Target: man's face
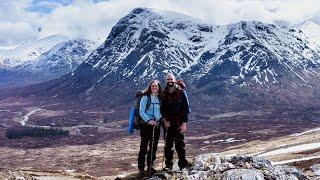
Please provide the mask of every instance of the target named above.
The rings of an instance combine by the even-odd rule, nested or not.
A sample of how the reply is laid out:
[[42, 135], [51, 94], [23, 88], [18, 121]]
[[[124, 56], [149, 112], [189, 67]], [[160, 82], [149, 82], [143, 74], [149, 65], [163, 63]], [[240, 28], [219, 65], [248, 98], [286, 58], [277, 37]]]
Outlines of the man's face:
[[167, 84], [169, 82], [174, 82], [174, 78], [170, 75], [166, 76], [166, 80]]
[[166, 78], [166, 82], [168, 87], [172, 87], [173, 86], [175, 81], [174, 77], [170, 76], [172, 75], [167, 75]]

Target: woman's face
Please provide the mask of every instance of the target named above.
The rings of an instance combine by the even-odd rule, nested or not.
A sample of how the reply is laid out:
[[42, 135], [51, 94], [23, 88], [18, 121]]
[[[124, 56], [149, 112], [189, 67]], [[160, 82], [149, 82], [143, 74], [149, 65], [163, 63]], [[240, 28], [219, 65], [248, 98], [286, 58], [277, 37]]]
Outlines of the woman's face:
[[157, 82], [153, 82], [151, 85], [151, 92], [154, 94], [158, 93], [159, 89], [159, 86]]

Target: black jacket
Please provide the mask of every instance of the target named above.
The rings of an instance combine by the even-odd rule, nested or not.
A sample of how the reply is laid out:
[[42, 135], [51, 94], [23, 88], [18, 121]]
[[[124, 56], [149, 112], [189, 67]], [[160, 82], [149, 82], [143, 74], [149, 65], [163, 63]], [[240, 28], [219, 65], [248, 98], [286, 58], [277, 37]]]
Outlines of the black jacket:
[[183, 122], [187, 122], [188, 120], [188, 115], [190, 112], [189, 107], [189, 103], [188, 98], [186, 94], [186, 91], [180, 88], [176, 85], [175, 85], [174, 90], [171, 94], [166, 86], [164, 90], [162, 96], [161, 113], [164, 118], [172, 123], [176, 123], [176, 125], [180, 125]]

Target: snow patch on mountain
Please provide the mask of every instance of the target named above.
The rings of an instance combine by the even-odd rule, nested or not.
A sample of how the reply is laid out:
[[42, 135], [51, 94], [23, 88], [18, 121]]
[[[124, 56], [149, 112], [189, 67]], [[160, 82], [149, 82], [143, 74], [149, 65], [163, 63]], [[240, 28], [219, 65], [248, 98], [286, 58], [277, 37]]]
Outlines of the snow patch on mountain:
[[51, 71], [55, 74], [61, 75], [72, 71], [88, 57], [92, 51], [96, 48], [96, 44], [92, 41], [83, 39], [75, 39], [60, 43], [47, 52], [41, 55], [35, 62], [31, 61], [27, 65], [30, 71], [39, 71], [46, 72]]
[[0, 62], [4, 64], [6, 67], [11, 68], [17, 66], [18, 66], [29, 61], [31, 61], [35, 60], [41, 55], [49, 50], [54, 46], [62, 42], [64, 42], [70, 40], [70, 38], [65, 36], [59, 35], [53, 35], [48, 37], [37, 40], [31, 41], [20, 45], [14, 48], [15, 49], [0, 50]]
[[53, 79], [74, 71], [73, 70], [77, 67], [86, 59], [97, 46], [95, 42], [88, 40], [78, 38], [70, 40], [66, 39], [65, 41], [59, 43], [46, 52], [43, 53], [38, 57], [34, 59], [21, 61], [17, 63], [8, 59], [12, 66], [8, 66], [8, 63], [0, 63], [0, 87], [12, 87], [26, 85], [36, 83]]
[[318, 46], [320, 46], [320, 25], [315, 23], [311, 21], [304, 21], [304, 22], [294, 26], [294, 27], [299, 29], [303, 31], [303, 33], [307, 36], [309, 40], [313, 42]]
[[281, 154], [296, 152], [299, 152], [309, 150], [320, 148], [320, 142], [314, 142], [316, 143], [305, 144], [293, 146], [287, 148], [283, 148], [267, 152], [258, 155], [258, 157], [260, 157], [271, 156]]
[[244, 21], [228, 25], [219, 26], [207, 24], [186, 15], [178, 13], [145, 8], [136, 8], [118, 22], [113, 28], [107, 39], [85, 62], [92, 67], [90, 71], [99, 71], [99, 77], [94, 80], [95, 84], [108, 80], [110, 76], [115, 77], [117, 81], [131, 78], [137, 84], [145, 80], [162, 76], [169, 71], [196, 82], [203, 82], [200, 84], [206, 84], [217, 81], [221, 81], [242, 86], [249, 86], [253, 83], [268, 87], [271, 84], [281, 84], [281, 77], [289, 75], [291, 79], [297, 79], [301, 82], [306, 82], [318, 76], [319, 72], [315, 69], [320, 66], [320, 47], [316, 45], [301, 31], [283, 26], [252, 21]]

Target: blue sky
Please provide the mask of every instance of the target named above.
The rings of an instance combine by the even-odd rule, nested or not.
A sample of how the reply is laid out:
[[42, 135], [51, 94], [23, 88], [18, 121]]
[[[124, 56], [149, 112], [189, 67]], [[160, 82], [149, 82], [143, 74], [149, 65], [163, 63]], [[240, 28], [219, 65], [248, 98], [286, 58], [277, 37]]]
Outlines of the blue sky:
[[71, 0], [32, 0], [32, 4], [25, 10], [30, 11], [44, 13], [48, 14], [50, 13], [55, 9], [61, 6], [66, 6], [71, 4]]
[[309, 20], [320, 24], [320, 0], [219, 0], [0, 0], [0, 46], [15, 45], [28, 41], [45, 37], [56, 34], [60, 34], [72, 37], [79, 37], [99, 41], [105, 40], [111, 29], [119, 19], [129, 13], [133, 8], [140, 7], [146, 7], [179, 12], [189, 15], [202, 20], [207, 23], [212, 24], [221, 25], [233, 23], [240, 21], [256, 20], [266, 23], [282, 23], [291, 26]]
[[[62, 6], [67, 6], [73, 3], [75, 1], [73, 0], [32, 0], [32, 2], [29, 7], [26, 8], [27, 11], [43, 13], [49, 14], [50, 13], [57, 8], [61, 7]], [[106, 0], [91, 0], [92, 3], [98, 3], [102, 1], [108, 1]]]

